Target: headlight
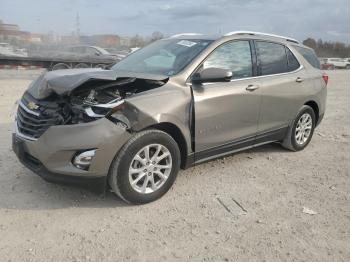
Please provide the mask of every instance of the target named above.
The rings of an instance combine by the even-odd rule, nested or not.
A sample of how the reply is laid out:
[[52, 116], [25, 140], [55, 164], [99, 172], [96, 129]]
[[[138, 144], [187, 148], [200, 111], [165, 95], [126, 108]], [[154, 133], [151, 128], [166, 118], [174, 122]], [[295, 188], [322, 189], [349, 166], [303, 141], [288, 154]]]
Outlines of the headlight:
[[106, 115], [110, 115], [124, 108], [124, 100], [119, 100], [119, 101], [112, 103], [102, 104], [98, 104], [85, 108], [85, 112], [88, 116], [96, 118], [100, 118], [106, 116]]
[[120, 101], [114, 103], [102, 104], [94, 105], [89, 107], [85, 109], [85, 113], [90, 117], [96, 118], [100, 118], [105, 117], [119, 126], [127, 130], [130, 126], [129, 120], [122, 114], [120, 113], [124, 108], [124, 100], [120, 100]]

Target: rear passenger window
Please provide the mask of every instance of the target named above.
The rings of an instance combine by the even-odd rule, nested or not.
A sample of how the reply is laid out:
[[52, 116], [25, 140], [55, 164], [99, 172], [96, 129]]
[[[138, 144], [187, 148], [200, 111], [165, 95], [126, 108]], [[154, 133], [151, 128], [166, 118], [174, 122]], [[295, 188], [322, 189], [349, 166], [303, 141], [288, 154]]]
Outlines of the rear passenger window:
[[317, 57], [314, 51], [314, 50], [311, 49], [298, 46], [294, 46], [294, 47], [307, 61], [308, 62], [315, 68], [319, 69], [321, 68], [319, 59]]
[[293, 71], [298, 69], [300, 66], [299, 62], [298, 61], [292, 52], [286, 47], [287, 56], [288, 66], [289, 71]]
[[282, 45], [274, 43], [258, 41], [256, 43], [257, 50], [259, 57], [259, 66], [260, 64], [259, 70], [260, 75], [268, 75], [273, 74], [284, 73], [290, 71], [288, 68], [288, 64], [285, 47]]

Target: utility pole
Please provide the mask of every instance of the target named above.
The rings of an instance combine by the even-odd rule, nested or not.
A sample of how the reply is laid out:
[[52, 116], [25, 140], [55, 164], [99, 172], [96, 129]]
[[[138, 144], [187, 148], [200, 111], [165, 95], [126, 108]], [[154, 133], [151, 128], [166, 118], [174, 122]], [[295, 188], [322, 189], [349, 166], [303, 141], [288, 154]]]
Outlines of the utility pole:
[[76, 30], [77, 42], [80, 43], [80, 21], [79, 12], [77, 12], [76, 19]]

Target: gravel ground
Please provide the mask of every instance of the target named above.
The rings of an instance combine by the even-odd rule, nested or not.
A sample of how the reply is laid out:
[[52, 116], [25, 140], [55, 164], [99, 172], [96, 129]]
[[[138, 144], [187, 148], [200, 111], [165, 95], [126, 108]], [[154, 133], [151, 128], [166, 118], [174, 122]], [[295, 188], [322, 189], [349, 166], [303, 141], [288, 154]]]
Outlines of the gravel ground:
[[[13, 124], [11, 113], [14, 101], [20, 97], [34, 73], [13, 73], [7, 71], [0, 74], [0, 261], [242, 261], [350, 261], [350, 85], [350, 71], [329, 71], [330, 77], [328, 103], [325, 119], [316, 131], [311, 143], [304, 151], [296, 153], [285, 151], [278, 145], [269, 145], [247, 151], [181, 171], [173, 188], [160, 200], [144, 206], [128, 206], [109, 192], [105, 199], [79, 189], [47, 183], [19, 163], [11, 149], [11, 135]], [[313, 215], [302, 212], [305, 207], [317, 213]]]

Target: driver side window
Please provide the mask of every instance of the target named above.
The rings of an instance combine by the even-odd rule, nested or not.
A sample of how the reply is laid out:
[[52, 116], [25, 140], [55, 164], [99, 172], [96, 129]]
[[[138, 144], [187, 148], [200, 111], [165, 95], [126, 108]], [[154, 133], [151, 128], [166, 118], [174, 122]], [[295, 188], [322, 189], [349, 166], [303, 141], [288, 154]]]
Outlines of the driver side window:
[[224, 44], [215, 49], [208, 57], [203, 64], [202, 69], [211, 68], [220, 68], [224, 69], [229, 70], [233, 73], [233, 79], [236, 79], [250, 77], [253, 75], [253, 68], [249, 41], [233, 41]]

